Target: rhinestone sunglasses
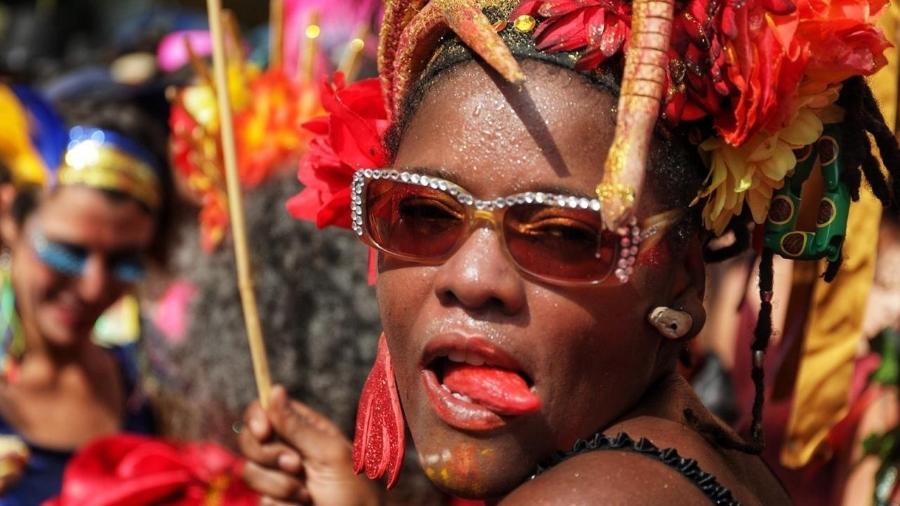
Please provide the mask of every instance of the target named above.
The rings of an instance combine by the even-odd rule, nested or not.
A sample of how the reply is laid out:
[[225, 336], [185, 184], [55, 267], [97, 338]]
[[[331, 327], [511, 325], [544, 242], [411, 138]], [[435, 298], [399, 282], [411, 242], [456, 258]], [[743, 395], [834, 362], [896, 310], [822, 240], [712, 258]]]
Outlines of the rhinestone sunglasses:
[[390, 169], [362, 169], [353, 176], [351, 202], [353, 231], [367, 244], [390, 255], [413, 262], [433, 265], [443, 263], [459, 248], [481, 221], [490, 223], [500, 236], [506, 253], [519, 270], [538, 279], [554, 284], [573, 285], [625, 284], [633, 273], [636, 260], [642, 248], [656, 242], [652, 240], [680, 218], [682, 210], [666, 211], [640, 222], [633, 218], [627, 225], [611, 231], [603, 227], [600, 200], [577, 196], [542, 192], [526, 192], [489, 200], [480, 200], [455, 183], [440, 178], [413, 172]]

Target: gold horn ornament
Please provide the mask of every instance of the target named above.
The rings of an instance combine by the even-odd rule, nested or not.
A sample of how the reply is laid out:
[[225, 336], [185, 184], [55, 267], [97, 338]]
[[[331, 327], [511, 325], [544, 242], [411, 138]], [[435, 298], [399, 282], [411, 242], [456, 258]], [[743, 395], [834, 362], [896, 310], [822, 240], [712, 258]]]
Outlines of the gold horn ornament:
[[613, 231], [627, 219], [644, 179], [650, 144], [664, 94], [666, 70], [673, 20], [674, 0], [634, 0], [632, 7], [632, 27], [622, 80], [614, 138], [606, 159], [602, 181], [595, 190], [601, 203], [604, 225]]
[[427, 63], [427, 58], [422, 57], [432, 51], [448, 31], [452, 31], [472, 50], [507, 80], [514, 83], [523, 82], [525, 77], [517, 61], [482, 11], [483, 3], [476, 0], [435, 0], [425, 3], [420, 0], [396, 0], [387, 2], [379, 49], [379, 65], [386, 105], [391, 114], [395, 115], [411, 85]]

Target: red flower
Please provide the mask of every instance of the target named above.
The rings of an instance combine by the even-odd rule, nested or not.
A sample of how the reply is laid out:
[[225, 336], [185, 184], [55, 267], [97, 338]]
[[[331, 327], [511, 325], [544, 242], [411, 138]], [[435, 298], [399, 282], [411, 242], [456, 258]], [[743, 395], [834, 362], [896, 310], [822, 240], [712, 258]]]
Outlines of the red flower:
[[67, 466], [60, 496], [44, 503], [44, 506], [75, 506], [89, 504], [93, 506], [140, 506], [163, 503], [174, 506], [184, 506], [200, 504], [215, 504], [225, 506], [249, 506], [258, 504], [259, 497], [245, 485], [241, 478], [242, 462], [222, 448], [209, 443], [177, 444], [154, 438], [132, 435], [119, 435], [101, 439], [80, 450]]
[[[688, 0], [678, 5], [673, 23], [663, 116], [670, 125], [712, 116], [719, 133], [731, 144], [738, 145], [762, 129], [778, 127], [788, 113], [786, 105], [792, 98], [802, 76], [806, 61], [802, 43], [795, 35], [798, 14], [796, 6], [789, 0]], [[549, 52], [581, 52], [575, 68], [592, 71], [627, 45], [631, 21], [630, 3], [618, 0], [526, 0], [511, 15], [512, 20], [525, 13], [541, 20], [533, 35], [537, 49]]]
[[855, 75], [871, 75], [887, 63], [883, 53], [891, 45], [880, 30], [874, 26], [874, 19], [887, 5], [886, 0], [801, 0], [799, 6], [801, 13], [801, 21], [798, 28], [798, 35], [809, 42], [810, 57], [807, 72], [808, 76], [814, 80], [827, 84], [837, 83]]
[[384, 167], [389, 161], [383, 143], [384, 134], [388, 127], [388, 115], [382, 95], [379, 81], [375, 79], [364, 80], [346, 87], [342, 74], [336, 73], [333, 83], [323, 82], [321, 89], [321, 102], [329, 115], [309, 122], [303, 126], [315, 134], [307, 154], [301, 163], [298, 178], [306, 187], [288, 202], [287, 209], [294, 217], [315, 222], [320, 229], [330, 225], [350, 228], [350, 186], [354, 172], [359, 169]]
[[796, 12], [784, 15], [777, 15], [765, 9], [763, 2], [751, 2], [735, 12], [736, 37], [725, 41], [725, 54], [730, 55], [726, 71], [727, 80], [733, 88], [730, 107], [725, 108], [715, 118], [716, 129], [725, 141], [734, 146], [739, 146], [761, 130], [778, 130], [791, 110], [790, 104], [802, 78], [806, 64], [807, 53], [805, 45], [796, 35], [798, 16]]
[[555, 52], [584, 51], [575, 65], [580, 70], [591, 70], [597, 68], [608, 58], [620, 52], [630, 33], [631, 6], [627, 3], [614, 0], [527, 0], [510, 14], [513, 20], [522, 15], [528, 15], [539, 19], [544, 18], [533, 34], [537, 48], [542, 51]]

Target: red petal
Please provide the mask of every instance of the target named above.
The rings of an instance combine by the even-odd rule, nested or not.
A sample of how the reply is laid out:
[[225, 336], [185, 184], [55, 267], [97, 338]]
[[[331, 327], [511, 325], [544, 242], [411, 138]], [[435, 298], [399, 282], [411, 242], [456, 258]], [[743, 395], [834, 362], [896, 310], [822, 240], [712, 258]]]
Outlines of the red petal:
[[576, 63], [576, 69], [580, 71], [589, 71], [598, 68], [607, 58], [599, 48], [586, 51], [579, 59]]
[[590, 13], [587, 19], [586, 27], [588, 43], [589, 48], [594, 49], [599, 47], [606, 27], [606, 11], [603, 9], [596, 9], [594, 12]]
[[570, 51], [587, 46], [587, 34], [585, 30], [585, 21], [586, 15], [584, 11], [578, 11], [559, 18], [552, 21], [544, 21], [549, 26], [535, 40], [538, 49], [550, 52]]
[[546, 0], [526, 0], [513, 10], [508, 20], [513, 21], [522, 15], [536, 16], [539, 8]]
[[333, 194], [332, 198], [322, 206], [316, 216], [316, 224], [318, 228], [324, 228], [328, 226], [337, 226], [343, 228], [350, 229], [352, 223], [351, 219], [350, 206], [351, 198], [349, 184], [346, 188]]
[[319, 209], [322, 205], [321, 192], [311, 188], [305, 188], [298, 194], [290, 198], [286, 204], [286, 208], [290, 215], [296, 219], [300, 219], [312, 222], [316, 222]]
[[539, 6], [538, 13], [541, 17], [548, 18], [560, 17], [582, 9], [587, 9], [601, 7], [611, 10], [615, 8], [613, 2], [600, 0], [553, 0], [544, 2]]
[[625, 39], [627, 27], [621, 19], [616, 24], [607, 27], [601, 39], [600, 49], [606, 57], [610, 57], [620, 50]]
[[328, 116], [321, 116], [308, 121], [302, 124], [301, 127], [307, 130], [318, 135], [327, 135], [329, 126]]
[[721, 31], [730, 39], [736, 39], [738, 32], [735, 9], [731, 5], [726, 5], [722, 11], [720, 26]]
[[762, 6], [768, 11], [777, 15], [784, 15], [793, 13], [796, 9], [796, 5], [790, 0], [762, 0]]
[[682, 118], [682, 112], [687, 100], [686, 94], [683, 92], [676, 92], [669, 97], [665, 105], [663, 114], [668, 123], [671, 125], [677, 124]]

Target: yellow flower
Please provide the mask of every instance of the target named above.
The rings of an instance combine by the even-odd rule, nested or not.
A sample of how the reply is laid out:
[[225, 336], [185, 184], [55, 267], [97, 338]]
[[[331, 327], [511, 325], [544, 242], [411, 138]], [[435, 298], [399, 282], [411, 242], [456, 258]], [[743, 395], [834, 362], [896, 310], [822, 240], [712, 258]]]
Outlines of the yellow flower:
[[709, 161], [710, 169], [707, 185], [697, 199], [708, 197], [702, 213], [705, 227], [718, 235], [722, 234], [731, 219], [741, 213], [746, 202], [750, 210], [755, 223], [762, 224], [766, 219], [773, 192], [783, 186], [785, 178], [792, 173], [796, 164], [795, 150], [815, 142], [822, 134], [823, 124], [839, 120], [840, 110], [834, 105], [839, 93], [839, 87], [833, 87], [801, 97], [794, 104], [796, 112], [788, 117], [786, 126], [774, 133], [760, 132], [740, 146], [731, 146], [719, 137], [713, 137], [703, 142], [699, 148]]

